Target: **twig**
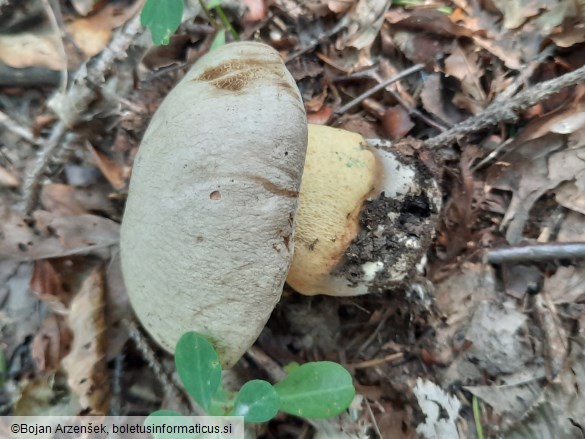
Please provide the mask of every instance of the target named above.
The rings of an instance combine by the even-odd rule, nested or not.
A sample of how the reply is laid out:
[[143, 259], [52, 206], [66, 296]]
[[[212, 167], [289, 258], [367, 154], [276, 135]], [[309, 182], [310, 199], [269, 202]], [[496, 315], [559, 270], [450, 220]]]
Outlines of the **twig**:
[[379, 438], [383, 438], [383, 436], [376, 421], [375, 416], [367, 399], [368, 398], [364, 398], [364, 401], [371, 419], [372, 421], [372, 425], [375, 431]]
[[489, 162], [497, 158], [501, 151], [507, 147], [507, 146], [513, 142], [513, 138], [509, 138], [496, 147], [494, 150], [471, 168], [471, 172], [475, 172]]
[[535, 244], [526, 246], [502, 248], [496, 249], [489, 251], [486, 257], [487, 262], [493, 264], [498, 264], [510, 262], [535, 261], [542, 261], [562, 259], [585, 258], [585, 242], [563, 243], [557, 243]]
[[266, 372], [273, 381], [279, 381], [286, 377], [286, 374], [282, 368], [271, 358], [267, 355], [260, 349], [253, 346], [245, 353], [259, 366]]
[[24, 200], [24, 211], [26, 215], [30, 215], [36, 204], [40, 194], [42, 185], [42, 179], [48, 166], [50, 163], [60, 144], [62, 137], [65, 132], [65, 125], [60, 121], [54, 126], [49, 138], [45, 143], [36, 163], [32, 171], [25, 180], [23, 190], [25, 195]]
[[[130, 338], [132, 339], [136, 347], [163, 386], [164, 390], [168, 393], [171, 398], [178, 401], [179, 399], [178, 395], [182, 393], [181, 386], [174, 378], [174, 374], [168, 374], [162, 365], [158, 360], [154, 352], [138, 328], [135, 322], [129, 319], [123, 319], [122, 322], [127, 330]], [[201, 408], [192, 403], [193, 414], [197, 416], [201, 416], [205, 414]]]
[[361, 103], [365, 99], [371, 96], [379, 91], [384, 89], [389, 85], [395, 82], [421, 70], [424, 68], [424, 64], [417, 64], [404, 70], [397, 74], [385, 80], [354, 99], [340, 108], [334, 113], [337, 115], [341, 115], [355, 106]]
[[368, 360], [361, 362], [347, 365], [348, 368], [353, 368], [355, 369], [372, 367], [389, 362], [393, 362], [400, 359], [404, 358], [404, 353], [400, 352], [390, 354], [384, 357], [375, 359]]
[[361, 354], [375, 339], [378, 335], [381, 330], [386, 324], [386, 322], [392, 312], [389, 308], [387, 311], [385, 311], [382, 317], [376, 326], [374, 330], [357, 350], [357, 354]]
[[444, 132], [448, 128], [434, 121], [422, 113], [422, 112], [408, 104], [400, 95], [399, 93], [391, 89], [386, 90], [391, 94], [403, 108], [411, 115], [419, 119], [423, 122], [432, 127], [436, 129], [440, 132]]
[[55, 87], [59, 85], [61, 75], [59, 72], [50, 70], [45, 68], [34, 67], [22, 68], [13, 68], [3, 64], [0, 64], [0, 87], [9, 87], [13, 86], [22, 87], [29, 87], [46, 86]]
[[36, 144], [40, 141], [35, 137], [31, 130], [19, 124], [2, 111], [0, 111], [0, 125], [3, 125], [7, 130], [20, 137], [28, 142], [32, 144]]
[[116, 59], [125, 56], [126, 51], [136, 36], [141, 33], [140, 18], [138, 14], [129, 20], [124, 29], [119, 31], [91, 66], [82, 66], [77, 72], [68, 91], [64, 94], [56, 96], [59, 102], [59, 110], [55, 110], [61, 120], [53, 126], [51, 134], [43, 146], [40, 156], [32, 172], [28, 175], [23, 188], [24, 212], [29, 215], [37, 204], [42, 184], [42, 179], [51, 160], [63, 145], [62, 138], [67, 129], [75, 125], [79, 118], [93, 100], [96, 94], [91, 85], [100, 85], [104, 80], [104, 76], [111, 67]]
[[285, 64], [287, 64], [305, 53], [315, 48], [317, 45], [326, 40], [329, 39], [342, 30], [346, 27], [349, 21], [345, 15], [331, 30], [325, 33], [318, 38], [311, 41], [306, 47], [302, 48], [290, 55], [285, 59]]
[[59, 24], [53, 7], [48, 0], [42, 0], [43, 5], [44, 7], [52, 29], [54, 33], [58, 36], [58, 49], [62, 64], [61, 70], [60, 89], [60, 93], [65, 93], [67, 88], [68, 78], [68, 59], [64, 44], [63, 43], [63, 32]]
[[436, 148], [442, 146], [448, 146], [458, 140], [461, 136], [472, 133], [497, 124], [503, 121], [515, 120], [517, 112], [528, 108], [558, 92], [564, 88], [585, 81], [585, 65], [578, 69], [551, 80], [539, 83], [519, 93], [514, 97], [505, 102], [494, 102], [485, 110], [479, 114], [464, 121], [456, 125], [450, 129], [428, 140], [423, 144], [428, 148]]
[[553, 54], [554, 50], [554, 45], [550, 45], [541, 51], [535, 58], [535, 59], [523, 67], [519, 74], [508, 87], [495, 98], [494, 102], [503, 102], [511, 98], [527, 81], [532, 75], [538, 66], [547, 58]]

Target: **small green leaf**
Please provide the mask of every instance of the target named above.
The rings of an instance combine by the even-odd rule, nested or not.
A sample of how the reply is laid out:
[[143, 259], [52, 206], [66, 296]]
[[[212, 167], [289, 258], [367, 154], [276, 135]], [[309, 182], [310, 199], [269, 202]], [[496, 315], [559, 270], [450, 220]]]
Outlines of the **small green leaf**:
[[219, 387], [221, 379], [221, 365], [217, 353], [211, 344], [207, 339], [195, 332], [187, 332], [179, 340], [176, 346], [175, 355], [175, 364], [179, 375], [187, 391], [206, 412], [209, 410], [212, 399]]
[[194, 425], [189, 418], [183, 416], [179, 413], [171, 410], [158, 410], [149, 415], [144, 422], [144, 426], [157, 426], [160, 428], [165, 428], [162, 426], [181, 426], [185, 428], [184, 432], [175, 431], [175, 433], [168, 432], [157, 432], [152, 434], [155, 439], [193, 439], [193, 435], [189, 433], [189, 428], [193, 429]]
[[324, 361], [304, 364], [294, 370], [283, 380], [274, 386], [280, 397], [280, 410], [287, 413], [307, 418], [320, 419], [336, 416], [348, 408], [355, 394], [355, 388], [353, 387], [351, 374], [339, 364], [332, 362]]
[[298, 362], [294, 361], [284, 366], [284, 370], [287, 374], [291, 374], [292, 372], [300, 367], [300, 365]]
[[157, 45], [168, 45], [170, 38], [175, 32], [181, 23], [184, 5], [182, 0], [147, 0], [141, 12], [141, 24], [150, 30], [152, 37], [153, 43]]
[[279, 396], [272, 385], [268, 382], [263, 380], [253, 380], [246, 383], [240, 390], [236, 397], [232, 416], [244, 416], [245, 422], [257, 423], [266, 422], [273, 418], [278, 413], [279, 405]]
[[210, 51], [214, 50], [226, 44], [226, 32], [225, 30], [221, 30], [219, 31], [218, 31], [214, 38], [210, 47]]

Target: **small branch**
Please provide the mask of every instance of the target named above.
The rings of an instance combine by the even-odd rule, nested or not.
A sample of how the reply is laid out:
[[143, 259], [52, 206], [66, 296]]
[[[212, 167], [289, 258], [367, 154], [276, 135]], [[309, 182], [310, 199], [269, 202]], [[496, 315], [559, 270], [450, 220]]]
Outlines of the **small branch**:
[[286, 377], [286, 373], [272, 358], [267, 355], [260, 349], [254, 346], [251, 346], [246, 353], [249, 356], [251, 360], [263, 369], [273, 381], [278, 382]]
[[62, 137], [65, 132], [65, 125], [61, 122], [57, 122], [52, 131], [50, 136], [45, 143], [36, 163], [32, 171], [27, 177], [24, 183], [23, 191], [25, 195], [24, 198], [24, 211], [27, 216], [31, 214], [39, 198], [42, 186], [42, 180], [49, 165], [60, 144]]
[[505, 102], [494, 102], [485, 110], [479, 114], [464, 121], [456, 125], [450, 129], [428, 140], [423, 144], [428, 148], [436, 148], [442, 146], [448, 146], [456, 141], [463, 136], [497, 124], [504, 121], [513, 120], [516, 116], [516, 112], [524, 110], [549, 97], [566, 87], [572, 86], [585, 81], [585, 66], [578, 69], [553, 79], [539, 83], [519, 93], [514, 97]]
[[360, 369], [372, 367], [382, 364], [390, 362], [394, 362], [400, 360], [404, 358], [404, 352], [398, 352], [396, 353], [390, 354], [381, 358], [372, 359], [364, 361], [358, 363], [348, 364], [346, 368]]
[[341, 115], [355, 106], [361, 103], [364, 99], [368, 98], [379, 91], [384, 89], [389, 85], [412, 74], [422, 70], [425, 66], [422, 64], [417, 64], [385, 80], [354, 99], [340, 108], [334, 113], [337, 115]]
[[434, 121], [425, 115], [417, 109], [409, 105], [400, 95], [397, 91], [390, 89], [386, 90], [392, 94], [397, 101], [410, 115], [415, 117], [419, 119], [423, 122], [432, 127], [436, 129], [440, 132], [444, 132], [448, 129], [446, 127]]
[[53, 31], [58, 37], [59, 44], [58, 45], [59, 55], [61, 59], [62, 65], [61, 69], [60, 92], [65, 93], [67, 88], [68, 78], [68, 59], [64, 44], [63, 43], [63, 32], [60, 26], [55, 12], [52, 5], [50, 4], [49, 0], [42, 0], [43, 5], [44, 7], [52, 29]]
[[542, 261], [562, 259], [585, 258], [585, 242], [578, 242], [574, 243], [556, 243], [536, 244], [518, 247], [499, 248], [489, 251], [486, 257], [486, 262], [493, 264], [499, 264], [513, 262], [536, 261]]
[[329, 39], [338, 33], [346, 27], [349, 21], [345, 15], [331, 30], [322, 35], [318, 38], [311, 41], [306, 47], [302, 48], [288, 56], [285, 60], [285, 65], [302, 55], [308, 52], [313, 49], [319, 44], [324, 41]]
[[43, 177], [50, 162], [64, 144], [61, 139], [69, 127], [74, 126], [96, 96], [93, 86], [98, 86], [105, 81], [104, 76], [111, 68], [116, 59], [125, 56], [126, 51], [136, 36], [141, 33], [140, 17], [137, 13], [116, 35], [93, 63], [83, 66], [77, 71], [70, 87], [65, 94], [56, 95], [59, 110], [55, 110], [60, 119], [53, 127], [51, 134], [43, 146], [39, 159], [31, 173], [27, 176], [23, 190], [24, 210], [26, 215], [30, 215], [36, 206], [41, 189]]
[[496, 97], [494, 102], [498, 102], [501, 103], [513, 97], [520, 88], [527, 83], [528, 79], [532, 76], [537, 67], [541, 65], [546, 59], [554, 53], [554, 45], [550, 45], [535, 57], [535, 59], [527, 64], [521, 69], [519, 74], [508, 87]]
[[32, 144], [36, 144], [40, 141], [35, 137], [31, 130], [19, 124], [14, 120], [4, 113], [0, 111], [0, 125], [3, 125], [7, 130], [20, 137], [28, 142]]

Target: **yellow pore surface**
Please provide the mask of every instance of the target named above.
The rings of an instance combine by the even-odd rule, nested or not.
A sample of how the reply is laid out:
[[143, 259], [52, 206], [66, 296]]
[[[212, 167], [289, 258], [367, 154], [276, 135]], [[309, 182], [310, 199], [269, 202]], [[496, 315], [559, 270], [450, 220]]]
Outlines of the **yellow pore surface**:
[[308, 125], [308, 148], [300, 191], [299, 208], [296, 219], [294, 254], [287, 280], [288, 284], [297, 291], [304, 294], [336, 294], [330, 278], [330, 273], [340, 261], [345, 251], [359, 231], [359, 214], [364, 201], [374, 193], [380, 172], [375, 155], [361, 135], [343, 130], [319, 125]]

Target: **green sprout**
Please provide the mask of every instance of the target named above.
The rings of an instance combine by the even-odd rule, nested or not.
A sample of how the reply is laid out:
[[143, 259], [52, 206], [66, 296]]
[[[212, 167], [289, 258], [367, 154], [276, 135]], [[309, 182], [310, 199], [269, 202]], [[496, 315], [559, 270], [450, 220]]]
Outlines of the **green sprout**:
[[[181, 23], [184, 6], [184, 0], [147, 0], [141, 12], [141, 24], [150, 30], [153, 43], [156, 45], [165, 45], [169, 44], [171, 36], [176, 32]], [[239, 41], [239, 35], [229, 21], [221, 5], [223, 0], [209, 0], [207, 3], [203, 0], [198, 0], [204, 13], [217, 32], [212, 43], [211, 49], [219, 47], [226, 43], [226, 33], [230, 33], [233, 39]], [[213, 16], [212, 9], [219, 18], [219, 23]]]
[[[195, 332], [188, 332], [181, 337], [176, 346], [175, 363], [179, 376], [187, 392], [209, 416], [243, 416], [246, 423], [260, 423], [269, 421], [276, 416], [279, 411], [310, 419], [322, 419], [337, 416], [348, 408], [355, 395], [351, 374], [339, 364], [327, 361], [311, 362], [289, 369], [286, 377], [275, 385], [263, 380], [252, 380], [243, 385], [238, 392], [226, 392], [221, 383], [222, 369], [218, 355], [211, 343], [203, 336]], [[154, 416], [176, 416], [180, 414], [166, 410], [159, 410], [151, 415], [150, 419]]]

